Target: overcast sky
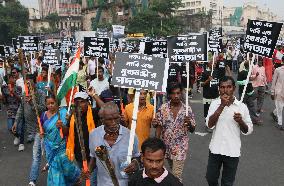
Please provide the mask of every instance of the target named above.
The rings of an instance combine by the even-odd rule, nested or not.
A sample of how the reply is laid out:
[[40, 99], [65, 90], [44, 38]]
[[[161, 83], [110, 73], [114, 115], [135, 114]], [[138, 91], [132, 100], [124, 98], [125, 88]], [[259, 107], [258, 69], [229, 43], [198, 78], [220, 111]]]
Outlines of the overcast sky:
[[[284, 0], [254, 0], [259, 6], [264, 7], [264, 3], [265, 4], [274, 12], [278, 15], [284, 18], [284, 10], [283, 12], [284, 4]], [[242, 6], [244, 2], [247, 2], [251, 0], [224, 0], [224, 5], [229, 7], [236, 6]], [[36, 8], [38, 9], [38, 0], [20, 0], [20, 2], [26, 6]]]

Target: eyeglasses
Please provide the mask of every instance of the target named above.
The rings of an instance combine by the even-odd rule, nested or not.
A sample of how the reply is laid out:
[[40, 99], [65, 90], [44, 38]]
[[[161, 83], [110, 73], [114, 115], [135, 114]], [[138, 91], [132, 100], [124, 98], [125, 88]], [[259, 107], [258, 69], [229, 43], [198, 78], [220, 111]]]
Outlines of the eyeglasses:
[[13, 71], [15, 72], [11, 72], [12, 74], [16, 74], [18, 72]]

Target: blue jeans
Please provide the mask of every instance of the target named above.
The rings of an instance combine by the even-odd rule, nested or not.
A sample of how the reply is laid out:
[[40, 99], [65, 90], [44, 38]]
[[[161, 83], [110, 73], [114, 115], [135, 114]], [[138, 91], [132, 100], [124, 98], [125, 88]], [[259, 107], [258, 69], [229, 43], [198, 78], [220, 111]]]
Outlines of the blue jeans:
[[13, 118], [8, 118], [7, 121], [7, 128], [10, 132], [12, 129], [13, 125], [15, 121], [15, 119]]
[[36, 181], [39, 175], [41, 160], [41, 154], [42, 150], [41, 147], [41, 143], [42, 139], [40, 138], [40, 134], [38, 133], [37, 132], [34, 139], [33, 150], [33, 155], [31, 168], [30, 172], [29, 181], [37, 182]]
[[[16, 134], [14, 134], [14, 136], [20, 139], [20, 144], [24, 144], [24, 140], [25, 126], [24, 122], [21, 119], [19, 123], [17, 123], [17, 127]], [[13, 118], [8, 118], [7, 121], [7, 127], [9, 131], [12, 131], [12, 128], [15, 122], [15, 119]]]

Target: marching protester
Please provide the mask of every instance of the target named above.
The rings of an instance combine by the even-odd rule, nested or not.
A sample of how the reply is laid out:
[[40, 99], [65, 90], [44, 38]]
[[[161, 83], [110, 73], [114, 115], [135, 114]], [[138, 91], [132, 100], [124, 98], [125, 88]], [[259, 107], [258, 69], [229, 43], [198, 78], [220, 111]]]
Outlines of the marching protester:
[[273, 78], [271, 89], [271, 97], [273, 101], [274, 99], [276, 109], [271, 113], [272, 116], [274, 120], [278, 122], [277, 128], [278, 128], [283, 131], [284, 129], [283, 124], [282, 113], [284, 105], [284, 56], [282, 59], [282, 65], [277, 68], [276, 68], [274, 73]]
[[[8, 75], [8, 84], [1, 87], [2, 92], [2, 96], [0, 97], [7, 109], [7, 128], [9, 131], [14, 133], [15, 137], [14, 141], [14, 145], [19, 145], [19, 151], [23, 151], [24, 149], [24, 138], [23, 133], [20, 137], [19, 133], [24, 130], [12, 130], [13, 125], [15, 122], [15, 120], [18, 108], [20, 104], [22, 94], [22, 90], [21, 87], [17, 86], [16, 85], [16, 80], [13, 75]], [[20, 127], [23, 129], [23, 128], [21, 125]], [[20, 138], [21, 136], [21, 140]]]
[[[100, 66], [98, 68], [98, 78], [95, 79], [90, 82], [90, 87], [92, 87], [99, 96], [104, 90], [110, 89], [109, 88], [109, 84], [108, 79], [104, 78], [104, 68]], [[93, 109], [95, 106], [95, 101], [93, 104]]]
[[128, 186], [144, 186], [148, 185], [165, 186], [181, 186], [184, 184], [181, 184], [179, 180], [170, 172], [164, 167], [164, 164], [166, 152], [166, 146], [164, 142], [160, 139], [158, 138], [149, 138], [143, 142], [141, 147], [142, 151], [141, 159], [143, 163], [144, 167], [144, 169], [138, 172], [132, 176], [128, 184]]
[[221, 181], [221, 185], [233, 185], [234, 183], [235, 177], [237, 170], [240, 154], [240, 150], [241, 144], [240, 135], [241, 133], [246, 135], [251, 134], [253, 130], [253, 126], [250, 117], [247, 106], [239, 101], [235, 98], [234, 93], [236, 88], [235, 84], [235, 80], [231, 77], [226, 76], [219, 80], [219, 85], [220, 97], [212, 102], [209, 108], [208, 114], [206, 120], [206, 125], [213, 130], [211, 141], [209, 145], [209, 153], [206, 176], [207, 181], [209, 186], [215, 186], [219, 185], [218, 183], [220, 172], [221, 167], [223, 167], [223, 172]]
[[[89, 138], [89, 134], [94, 130], [96, 126], [94, 120], [94, 116], [93, 111], [90, 104], [89, 103], [88, 99], [89, 95], [85, 92], [78, 92], [74, 95], [75, 109], [76, 110], [78, 106], [80, 108], [81, 116], [81, 122], [82, 132], [84, 143], [84, 149], [86, 153], [87, 162], [90, 162]], [[67, 154], [69, 160], [74, 161], [75, 159], [80, 168], [83, 168], [83, 158], [81, 153], [82, 149], [79, 138], [78, 130], [76, 130], [76, 126], [74, 125], [79, 125], [75, 120], [75, 115], [73, 112], [71, 116], [69, 122], [67, 122], [66, 126], [62, 126], [62, 128], [63, 132], [67, 139], [66, 150], [66, 156]], [[92, 177], [92, 184], [95, 185], [95, 174], [93, 174]]]
[[94, 80], [96, 78], [96, 74], [97, 64], [96, 60], [94, 56], [93, 56], [88, 60], [87, 65], [88, 65], [87, 68], [87, 72], [90, 77], [91, 80]]
[[86, 67], [83, 62], [84, 61], [80, 61], [79, 66], [79, 70], [78, 72], [76, 85], [79, 87], [79, 91], [86, 91], [87, 89], [88, 84], [87, 83], [87, 76]]
[[67, 110], [63, 108], [59, 110], [58, 105], [56, 99], [54, 95], [51, 94], [46, 97], [46, 101], [47, 111], [41, 115], [41, 121], [43, 128], [45, 132], [44, 137], [44, 141], [46, 153], [46, 158], [49, 166], [45, 169], [48, 169], [47, 185], [60, 185], [64, 186], [71, 185], [80, 185], [83, 179], [83, 175], [78, 167], [72, 162], [68, 158], [65, 152], [66, 150], [66, 142], [64, 138], [61, 138], [59, 130], [64, 125], [66, 125], [66, 118]]
[[256, 115], [258, 116], [263, 112], [262, 108], [264, 101], [265, 91], [267, 83], [265, 69], [263, 65], [263, 58], [259, 56], [258, 59], [257, 65], [254, 65], [253, 68], [251, 76], [252, 81], [252, 85], [257, 96], [257, 98], [256, 96], [257, 102]]
[[[218, 70], [215, 63], [214, 65], [212, 61], [209, 61], [207, 65], [207, 67], [202, 74], [201, 81], [201, 85], [203, 88], [203, 95], [204, 119], [204, 121], [207, 116], [209, 107], [211, 103], [211, 102], [219, 97], [219, 89], [218, 91], [219, 75]], [[209, 132], [212, 132], [210, 131], [212, 130], [208, 129]]]
[[[92, 172], [96, 166], [97, 168], [97, 182], [98, 186], [112, 186], [116, 184], [120, 186], [127, 186], [128, 184], [129, 178], [127, 174], [130, 174], [138, 170], [139, 166], [138, 160], [134, 158], [141, 156], [138, 149], [138, 140], [136, 136], [134, 140], [133, 157], [132, 162], [127, 166], [121, 166], [125, 163], [127, 156], [128, 142], [130, 134], [129, 130], [120, 124], [120, 115], [119, 110], [116, 104], [111, 102], [107, 102], [100, 108], [99, 115], [102, 121], [103, 125], [97, 128], [91, 132], [89, 139], [90, 143], [89, 142], [90, 154], [91, 158], [89, 168], [90, 172]], [[107, 163], [111, 161], [113, 164]]]
[[153, 119], [152, 123], [156, 128], [156, 137], [161, 138], [165, 143], [167, 147], [166, 152], [166, 159], [167, 159], [173, 174], [182, 182], [182, 176], [184, 164], [187, 155], [189, 139], [188, 134], [189, 132], [193, 132], [195, 129], [195, 122], [194, 115], [189, 105], [188, 108], [188, 113], [186, 113], [186, 106], [181, 100], [183, 90], [180, 84], [171, 84], [168, 88], [168, 92], [170, 99], [170, 101], [162, 105], [159, 109], [156, 114], [156, 118]]
[[[25, 95], [21, 102], [21, 104], [17, 112], [17, 115], [16, 120], [18, 120], [22, 119], [25, 123], [28, 135], [28, 142], [34, 141], [32, 149], [32, 161], [29, 176], [29, 186], [34, 186], [36, 183], [39, 176], [42, 157], [41, 159], [43, 149], [42, 147], [43, 139], [40, 133], [40, 128], [37, 117], [36, 110], [37, 109], [39, 113], [38, 112], [39, 115], [43, 113], [46, 109], [46, 105], [45, 101], [46, 95], [45, 91], [39, 90], [41, 89], [36, 89], [35, 84], [35, 78], [33, 74], [28, 74], [26, 77], [27, 83], [28, 81], [30, 87], [29, 90], [29, 95]], [[14, 122], [14, 127], [17, 127], [18, 122]], [[35, 97], [34, 103], [33, 100], [32, 96], [36, 96]], [[34, 91], [31, 92], [32, 88]]]
[[[141, 90], [140, 93], [138, 110], [137, 119], [136, 134], [138, 138], [139, 146], [139, 150], [141, 150], [141, 146], [144, 141], [148, 138], [150, 137], [151, 122], [152, 122], [154, 114], [154, 108], [151, 104], [146, 102], [146, 99], [148, 91]], [[123, 113], [124, 117], [124, 121], [126, 125], [130, 130], [131, 128], [132, 118], [134, 106], [134, 104], [133, 102], [125, 106], [125, 112]]]
[[[245, 91], [245, 96], [244, 94], [243, 102], [246, 104], [249, 111], [252, 122], [256, 125], [261, 125], [262, 121], [260, 120], [256, 110], [255, 103], [256, 96], [252, 85], [252, 77], [250, 77], [249, 80], [248, 84], [247, 82], [247, 87]], [[242, 94], [246, 83], [247, 75], [248, 77], [249, 65], [249, 61], [246, 61], [244, 64], [244, 70], [243, 70], [238, 74], [237, 83], [239, 86], [239, 98], [241, 99]]]
[[47, 66], [43, 66], [41, 70], [41, 72], [40, 76], [38, 76], [36, 85], [36, 89], [37, 89], [41, 90], [45, 92], [45, 94], [54, 94], [55, 96], [56, 91], [55, 86], [52, 80], [48, 81], [48, 71], [50, 70]]

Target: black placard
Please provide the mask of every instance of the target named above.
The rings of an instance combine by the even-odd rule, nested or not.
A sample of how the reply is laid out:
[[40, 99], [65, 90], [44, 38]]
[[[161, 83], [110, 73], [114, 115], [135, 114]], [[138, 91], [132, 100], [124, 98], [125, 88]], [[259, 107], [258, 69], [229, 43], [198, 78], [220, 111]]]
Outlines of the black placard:
[[84, 56], [104, 57], [107, 58], [108, 58], [109, 50], [109, 38], [105, 38], [89, 37], [84, 37]]
[[168, 65], [168, 59], [155, 57], [143, 54], [127, 53], [122, 53], [120, 52], [116, 54], [116, 61], [114, 65], [112, 84], [113, 85], [121, 87], [141, 89], [148, 90], [153, 90], [161, 92], [165, 92], [167, 83]]
[[19, 47], [20, 49], [20, 43], [19, 38], [12, 38], [12, 44], [15, 52], [16, 50], [16, 53]]
[[0, 45], [0, 57], [3, 58], [5, 57], [5, 47], [2, 45]]
[[222, 43], [222, 29], [220, 28], [214, 28], [209, 31], [208, 42], [208, 51], [212, 52], [213, 53], [217, 53], [215, 54], [222, 52], [222, 47], [221, 49]]
[[10, 47], [9, 46], [5, 46], [4, 49], [5, 53], [5, 57], [9, 57], [11, 54]]
[[192, 34], [180, 36], [174, 36], [168, 37], [168, 47], [170, 62], [175, 62], [196, 61], [207, 61], [207, 34], [196, 34], [194, 33]]
[[45, 50], [44, 54], [44, 58], [43, 63], [53, 65], [59, 65], [60, 63], [61, 54], [60, 50], [56, 49], [51, 49], [49, 50]]
[[24, 52], [27, 52], [38, 51], [39, 41], [39, 37], [35, 36], [20, 36], [18, 37], [20, 44], [20, 48], [22, 48]]
[[256, 54], [257, 54], [271, 58], [277, 42], [278, 37], [282, 27], [282, 23], [271, 22], [254, 20], [249, 20], [247, 25], [247, 29], [246, 34], [244, 45], [244, 49], [246, 52], [250, 52]]

